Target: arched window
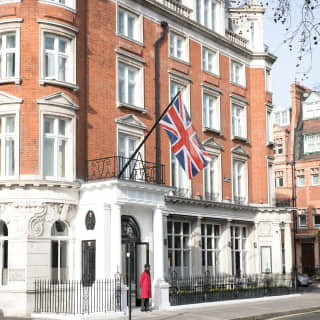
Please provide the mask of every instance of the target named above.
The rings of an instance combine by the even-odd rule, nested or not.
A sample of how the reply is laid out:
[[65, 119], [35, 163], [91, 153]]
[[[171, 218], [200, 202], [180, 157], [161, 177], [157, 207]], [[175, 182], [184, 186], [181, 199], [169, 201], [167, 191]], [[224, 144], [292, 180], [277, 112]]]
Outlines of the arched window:
[[6, 223], [0, 220], [0, 285], [7, 285], [8, 277], [8, 229]]
[[67, 280], [68, 278], [68, 228], [66, 224], [59, 220], [52, 225], [51, 232], [52, 239], [51, 242], [51, 258], [52, 276], [52, 280], [61, 281]]

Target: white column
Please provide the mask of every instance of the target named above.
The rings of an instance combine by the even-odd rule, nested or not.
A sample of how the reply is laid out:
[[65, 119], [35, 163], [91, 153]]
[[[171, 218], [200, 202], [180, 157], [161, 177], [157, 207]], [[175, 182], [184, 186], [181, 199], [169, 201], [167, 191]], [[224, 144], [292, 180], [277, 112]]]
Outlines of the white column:
[[160, 280], [164, 280], [164, 244], [163, 223], [163, 219], [162, 212], [161, 208], [157, 207], [154, 211], [153, 227], [154, 241], [154, 280], [156, 281]]
[[154, 265], [153, 296], [152, 302], [154, 308], [159, 309], [164, 309], [169, 307], [169, 287], [168, 283], [164, 279], [164, 240], [163, 215], [161, 207], [156, 207], [154, 211], [153, 218], [153, 233], [154, 255]]
[[202, 265], [201, 244], [201, 219], [199, 216], [196, 222], [195, 220], [192, 224], [192, 247], [191, 251], [192, 257], [192, 269], [191, 269], [193, 274], [200, 275], [202, 274]]
[[111, 220], [110, 237], [110, 241], [111, 245], [110, 248], [111, 256], [110, 254], [111, 259], [110, 264], [110, 276], [112, 276], [117, 272], [122, 272], [121, 259], [122, 248], [121, 247], [121, 206], [118, 204], [112, 204], [111, 207]]
[[222, 249], [224, 249], [225, 257], [224, 262], [225, 260], [225, 266], [220, 266], [220, 271], [223, 271], [228, 274], [232, 274], [232, 261], [231, 242], [231, 222], [232, 221], [228, 220], [225, 226], [223, 234], [223, 245]]
[[286, 269], [286, 273], [290, 273], [292, 271], [293, 263], [293, 257], [292, 255], [294, 248], [292, 248], [291, 231], [291, 227], [290, 229], [291, 223], [285, 223], [284, 236], [285, 255], [285, 261]]

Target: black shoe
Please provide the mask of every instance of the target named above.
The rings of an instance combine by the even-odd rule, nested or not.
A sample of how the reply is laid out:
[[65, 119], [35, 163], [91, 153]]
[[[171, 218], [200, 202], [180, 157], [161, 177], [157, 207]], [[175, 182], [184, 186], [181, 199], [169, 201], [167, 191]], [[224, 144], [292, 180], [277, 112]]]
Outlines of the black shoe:
[[141, 312], [146, 312], [148, 310], [144, 309], [141, 309]]

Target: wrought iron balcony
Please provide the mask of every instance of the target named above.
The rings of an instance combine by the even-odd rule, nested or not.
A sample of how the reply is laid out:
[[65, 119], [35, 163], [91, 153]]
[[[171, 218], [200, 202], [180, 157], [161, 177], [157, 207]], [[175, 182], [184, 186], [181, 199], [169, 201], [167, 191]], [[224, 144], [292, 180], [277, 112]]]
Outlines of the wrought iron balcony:
[[[138, 159], [133, 159], [120, 178], [121, 179], [142, 182], [154, 184], [165, 184], [165, 167], [164, 165]], [[106, 179], [117, 178], [122, 169], [130, 158], [119, 156], [110, 156], [112, 157], [101, 158], [90, 160], [88, 160], [88, 170], [87, 181], [108, 180]], [[159, 171], [159, 177], [158, 182], [156, 176], [157, 168]]]
[[215, 192], [211, 192], [211, 193], [206, 192], [205, 195], [205, 200], [214, 201], [219, 201], [220, 199], [220, 193]]

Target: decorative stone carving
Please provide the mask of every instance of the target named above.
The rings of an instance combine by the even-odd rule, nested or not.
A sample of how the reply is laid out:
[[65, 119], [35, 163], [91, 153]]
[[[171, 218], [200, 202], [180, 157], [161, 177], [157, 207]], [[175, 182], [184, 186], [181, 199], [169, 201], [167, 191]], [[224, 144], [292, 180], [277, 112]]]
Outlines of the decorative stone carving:
[[42, 211], [35, 214], [29, 221], [28, 227], [29, 233], [29, 235], [38, 237], [42, 235], [43, 231], [43, 225], [47, 211], [48, 208], [46, 204], [43, 208], [42, 206]]

